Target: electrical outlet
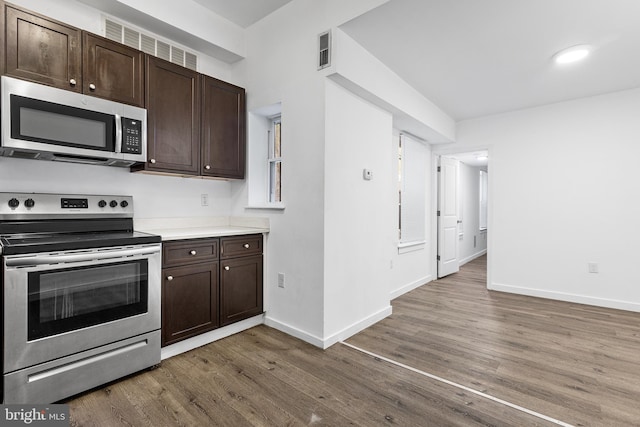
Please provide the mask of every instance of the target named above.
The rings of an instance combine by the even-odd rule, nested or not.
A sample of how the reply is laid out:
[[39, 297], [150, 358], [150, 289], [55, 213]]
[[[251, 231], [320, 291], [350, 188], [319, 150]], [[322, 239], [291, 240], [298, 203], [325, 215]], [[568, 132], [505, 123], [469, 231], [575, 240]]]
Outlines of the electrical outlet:
[[278, 273], [278, 287], [283, 288], [285, 287], [285, 274], [283, 273]]
[[588, 269], [589, 273], [599, 273], [599, 267], [598, 263], [593, 262], [589, 262], [588, 265]]
[[209, 194], [201, 194], [201, 206], [209, 206], [208, 195]]

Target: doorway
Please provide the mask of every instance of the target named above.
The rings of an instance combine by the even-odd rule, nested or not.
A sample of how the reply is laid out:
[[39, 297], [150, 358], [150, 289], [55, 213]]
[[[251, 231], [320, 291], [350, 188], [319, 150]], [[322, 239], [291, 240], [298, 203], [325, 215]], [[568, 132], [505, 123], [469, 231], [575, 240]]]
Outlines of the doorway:
[[436, 173], [436, 231], [437, 241], [436, 248], [437, 258], [436, 262], [437, 278], [441, 278], [458, 271], [460, 266], [486, 254], [488, 249], [488, 199], [489, 161], [488, 150], [477, 150], [466, 152], [436, 155], [437, 164]]

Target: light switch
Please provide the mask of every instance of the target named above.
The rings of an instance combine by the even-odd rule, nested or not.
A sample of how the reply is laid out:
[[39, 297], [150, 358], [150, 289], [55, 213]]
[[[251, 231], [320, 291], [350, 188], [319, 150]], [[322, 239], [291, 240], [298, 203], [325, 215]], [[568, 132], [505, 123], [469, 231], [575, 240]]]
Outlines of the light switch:
[[366, 180], [371, 180], [372, 178], [372, 171], [368, 169], [364, 169], [363, 172], [363, 179]]

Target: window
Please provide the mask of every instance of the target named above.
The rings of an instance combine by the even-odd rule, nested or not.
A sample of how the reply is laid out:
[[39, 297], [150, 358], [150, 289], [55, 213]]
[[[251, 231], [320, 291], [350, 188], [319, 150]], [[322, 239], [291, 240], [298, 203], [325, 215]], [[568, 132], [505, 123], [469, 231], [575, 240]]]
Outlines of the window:
[[272, 125], [269, 132], [268, 143], [269, 143], [268, 154], [269, 188], [268, 187], [269, 197], [269, 202], [274, 203], [282, 202], [282, 191], [281, 187], [282, 169], [281, 144], [281, 117], [279, 116], [272, 119]]
[[285, 209], [282, 190], [283, 182], [282, 170], [283, 166], [282, 141], [282, 110], [280, 102], [249, 111], [247, 117], [247, 173], [248, 203], [247, 208], [254, 209], [274, 209], [281, 210]]
[[488, 189], [488, 174], [486, 171], [480, 170], [479, 188], [479, 230], [487, 230], [487, 211]]
[[423, 245], [426, 239], [427, 170], [429, 163], [429, 149], [426, 144], [417, 139], [401, 133], [399, 149], [399, 231], [400, 247]]

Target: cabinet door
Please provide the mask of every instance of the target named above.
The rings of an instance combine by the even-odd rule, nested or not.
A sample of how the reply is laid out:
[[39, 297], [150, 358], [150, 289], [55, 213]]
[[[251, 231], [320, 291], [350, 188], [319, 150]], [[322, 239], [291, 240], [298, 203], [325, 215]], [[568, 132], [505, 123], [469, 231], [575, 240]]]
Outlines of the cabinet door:
[[92, 95], [120, 102], [143, 107], [144, 103], [144, 54], [140, 51], [116, 42], [83, 31], [83, 92]]
[[246, 144], [245, 131], [246, 112], [245, 101], [245, 90], [241, 88], [208, 76], [202, 76], [203, 80], [202, 111], [202, 133], [201, 137], [202, 153], [202, 175], [209, 176], [243, 179], [245, 170], [245, 148]]
[[146, 86], [145, 95], [148, 118], [147, 122], [148, 130], [148, 163], [142, 166], [145, 169], [166, 172], [173, 172], [196, 175], [199, 171], [200, 99], [200, 81], [198, 73], [194, 71], [152, 56], [147, 55], [146, 70]]
[[254, 256], [237, 258], [221, 261], [220, 279], [221, 283], [220, 296], [221, 326], [227, 325], [237, 321], [263, 313], [263, 264], [262, 255]]
[[209, 262], [189, 266], [163, 269], [162, 304], [162, 347], [219, 327], [219, 310], [218, 262]]
[[81, 30], [34, 13], [28, 12], [6, 5], [6, 74], [12, 76], [78, 92], [82, 91], [81, 82]]

